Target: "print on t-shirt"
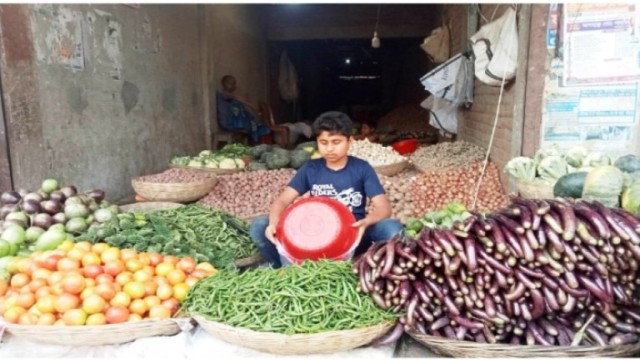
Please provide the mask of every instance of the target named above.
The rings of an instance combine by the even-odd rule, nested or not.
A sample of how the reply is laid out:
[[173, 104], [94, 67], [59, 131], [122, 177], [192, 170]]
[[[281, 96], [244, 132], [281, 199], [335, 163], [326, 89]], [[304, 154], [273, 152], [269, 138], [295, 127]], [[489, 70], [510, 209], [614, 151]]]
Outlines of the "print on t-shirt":
[[313, 184], [310, 192], [312, 196], [325, 196], [330, 197], [339, 201], [344, 205], [349, 208], [350, 211], [353, 211], [353, 208], [357, 208], [362, 205], [363, 196], [360, 192], [354, 191], [353, 187], [344, 190], [339, 193], [336, 191], [332, 184]]

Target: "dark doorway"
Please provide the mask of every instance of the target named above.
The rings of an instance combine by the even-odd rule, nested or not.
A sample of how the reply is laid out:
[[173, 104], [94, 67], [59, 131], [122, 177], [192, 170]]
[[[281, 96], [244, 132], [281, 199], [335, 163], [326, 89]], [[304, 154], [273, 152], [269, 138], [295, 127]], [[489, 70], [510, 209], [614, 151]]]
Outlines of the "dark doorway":
[[[380, 48], [372, 48], [370, 39], [335, 39], [288, 41], [272, 42], [270, 48], [271, 99], [273, 104], [278, 103], [274, 108], [279, 122], [310, 121], [324, 111], [337, 110], [347, 113], [356, 121], [360, 122], [370, 118], [378, 118], [398, 106], [409, 103], [418, 103], [427, 95], [419, 80], [433, 66], [420, 47], [423, 38], [382, 38]], [[280, 57], [284, 50], [296, 68], [299, 80], [299, 99], [294, 103], [286, 103], [280, 99], [278, 87], [278, 69]]]

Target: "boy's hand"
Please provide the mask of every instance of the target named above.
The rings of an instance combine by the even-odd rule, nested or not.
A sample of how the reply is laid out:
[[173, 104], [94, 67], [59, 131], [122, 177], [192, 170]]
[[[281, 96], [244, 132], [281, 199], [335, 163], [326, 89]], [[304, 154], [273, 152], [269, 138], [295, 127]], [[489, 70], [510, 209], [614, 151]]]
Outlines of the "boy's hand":
[[269, 241], [270, 241], [274, 244], [278, 243], [277, 242], [275, 235], [276, 231], [276, 227], [277, 226], [269, 224], [271, 225], [268, 225], [265, 231], [265, 235]]
[[368, 225], [369, 225], [365, 218], [361, 220], [357, 221], [351, 225], [353, 226], [351, 227], [358, 227], [358, 233], [356, 241], [356, 243], [359, 243]]

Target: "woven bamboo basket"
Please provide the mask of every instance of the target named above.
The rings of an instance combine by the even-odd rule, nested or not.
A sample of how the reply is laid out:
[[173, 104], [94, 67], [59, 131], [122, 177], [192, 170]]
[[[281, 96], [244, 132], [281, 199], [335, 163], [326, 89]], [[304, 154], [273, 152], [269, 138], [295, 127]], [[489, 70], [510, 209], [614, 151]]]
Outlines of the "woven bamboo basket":
[[120, 208], [123, 212], [142, 213], [146, 213], [156, 211], [173, 209], [184, 206], [183, 204], [172, 202], [162, 202], [152, 201], [150, 202], [139, 202], [120, 206]]
[[640, 343], [625, 345], [587, 346], [544, 346], [536, 345], [532, 346], [518, 345], [477, 343], [470, 341], [462, 341], [454, 340], [444, 337], [431, 336], [413, 332], [408, 332], [411, 337], [434, 352], [441, 355], [456, 357], [488, 358], [493, 357], [541, 358], [554, 357], [595, 357], [599, 358], [608, 357], [628, 357], [636, 354], [640, 349]]
[[164, 320], [147, 320], [117, 324], [77, 326], [26, 325], [6, 324], [6, 330], [14, 336], [27, 339], [36, 342], [57, 345], [86, 346], [93, 346], [119, 344], [129, 342], [140, 338], [156, 336], [165, 336], [174, 335], [180, 332], [181, 328], [178, 321], [191, 321], [188, 319], [168, 319]]
[[245, 169], [241, 168], [232, 169], [228, 169], [210, 168], [202, 167], [196, 168], [198, 167], [192, 167], [181, 165], [169, 164], [169, 168], [177, 168], [191, 170], [195, 171], [199, 171], [216, 174], [217, 175], [224, 175], [237, 173], [245, 171]]
[[139, 195], [150, 201], [164, 201], [181, 203], [194, 201], [200, 199], [212, 190], [218, 181], [216, 177], [212, 177], [201, 181], [186, 183], [157, 183], [141, 181], [137, 179], [132, 179], [132, 186], [135, 192]]
[[374, 167], [374, 170], [379, 174], [387, 176], [392, 176], [397, 174], [404, 170], [409, 164], [409, 160], [405, 160], [393, 164], [378, 166]]
[[536, 182], [518, 181], [516, 183], [519, 194], [523, 197], [531, 199], [553, 199], [554, 195], [553, 191], [554, 185]]
[[233, 327], [220, 323], [207, 320], [200, 316], [194, 316], [195, 321], [209, 334], [229, 343], [273, 354], [286, 355], [329, 354], [348, 350], [369, 344], [375, 339], [380, 337], [393, 327], [393, 323], [385, 323], [365, 328], [339, 331], [331, 331], [314, 334], [300, 334], [288, 335], [270, 332], [259, 332], [247, 329]]

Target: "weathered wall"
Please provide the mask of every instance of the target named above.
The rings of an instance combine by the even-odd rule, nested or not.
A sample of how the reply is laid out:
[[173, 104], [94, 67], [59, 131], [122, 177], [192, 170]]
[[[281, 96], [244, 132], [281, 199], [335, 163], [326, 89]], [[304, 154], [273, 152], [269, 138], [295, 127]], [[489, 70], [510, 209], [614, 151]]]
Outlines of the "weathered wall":
[[2, 80], [14, 183], [16, 187], [36, 188], [44, 177], [55, 177], [68, 184], [74, 184], [81, 189], [104, 188], [110, 199], [119, 200], [131, 197], [130, 179], [139, 175], [163, 170], [173, 154], [196, 152], [205, 146], [205, 128], [202, 116], [198, 15], [196, 5], [142, 5], [138, 8], [121, 5], [1, 5], [0, 10], [2, 37]]
[[238, 85], [237, 93], [256, 105], [261, 101], [266, 101], [268, 96], [267, 77], [267, 45], [264, 21], [265, 17], [262, 5], [204, 5], [203, 10], [204, 15], [203, 42], [202, 51], [206, 53], [208, 59], [205, 65], [205, 80], [207, 86], [205, 98], [209, 99], [209, 116], [205, 117], [212, 120], [212, 128], [217, 130], [215, 92], [221, 88], [220, 80], [225, 75], [230, 74], [236, 77]]
[[[469, 141], [486, 149], [489, 145], [498, 107], [500, 87], [489, 86], [475, 79], [474, 88], [474, 101], [471, 107], [460, 112], [460, 118], [458, 139]], [[512, 128], [512, 123], [514, 115], [514, 98], [517, 81], [526, 81], [526, 79], [516, 79], [505, 86], [499, 108], [499, 114], [494, 138], [490, 153], [490, 159], [495, 162], [500, 168], [511, 158]], [[468, 5], [445, 5], [443, 10], [448, 18], [452, 20], [452, 54], [465, 51], [468, 37], [467, 29], [468, 11]], [[478, 29], [489, 21], [502, 15], [508, 4], [479, 4], [479, 10]], [[503, 177], [503, 184], [507, 178]]]

